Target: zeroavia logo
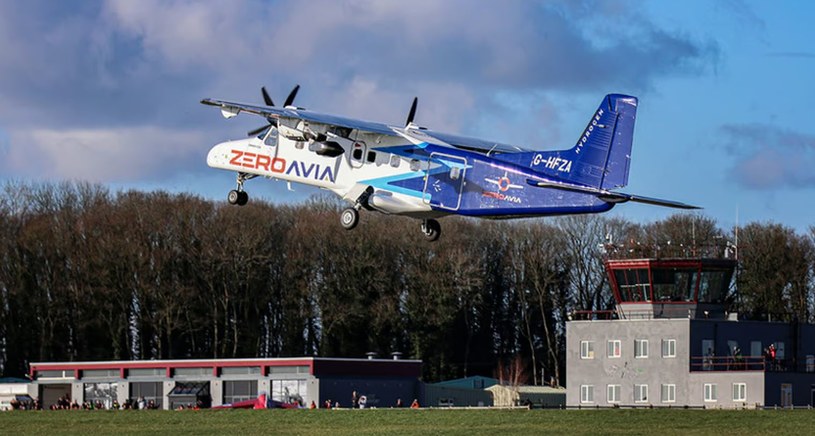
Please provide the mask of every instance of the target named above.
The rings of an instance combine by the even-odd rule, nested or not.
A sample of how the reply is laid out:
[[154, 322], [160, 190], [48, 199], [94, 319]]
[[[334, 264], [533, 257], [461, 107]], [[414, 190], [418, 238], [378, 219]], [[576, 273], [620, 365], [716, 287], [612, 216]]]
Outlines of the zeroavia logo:
[[308, 164], [295, 160], [289, 162], [285, 159], [266, 155], [236, 150], [231, 150], [232, 157], [229, 162], [232, 165], [246, 168], [262, 170], [269, 172], [294, 176], [301, 178], [311, 179], [321, 181], [327, 180], [335, 184], [336, 177], [331, 167], [313, 163]]

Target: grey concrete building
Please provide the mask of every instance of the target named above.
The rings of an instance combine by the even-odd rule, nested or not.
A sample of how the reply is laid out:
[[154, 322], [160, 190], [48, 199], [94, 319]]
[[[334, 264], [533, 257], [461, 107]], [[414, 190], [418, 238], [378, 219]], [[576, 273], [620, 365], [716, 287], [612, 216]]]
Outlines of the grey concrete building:
[[616, 406], [733, 408], [779, 406], [815, 406], [815, 325], [809, 324], [744, 320], [725, 310], [725, 295], [736, 262], [726, 260], [643, 259], [607, 261], [607, 270], [617, 304], [616, 310], [608, 313], [576, 313], [566, 326], [567, 346], [567, 405], [571, 407], [612, 407]]

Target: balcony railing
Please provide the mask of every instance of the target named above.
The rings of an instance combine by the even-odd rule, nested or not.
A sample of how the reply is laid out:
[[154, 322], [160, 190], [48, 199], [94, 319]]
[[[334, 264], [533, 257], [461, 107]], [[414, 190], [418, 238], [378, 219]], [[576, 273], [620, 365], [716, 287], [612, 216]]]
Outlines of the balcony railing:
[[815, 371], [814, 365], [797, 365], [801, 368], [797, 368], [791, 361], [784, 359], [771, 359], [764, 356], [726, 356], [722, 357], [712, 356], [694, 356], [690, 358], [691, 371], [755, 371], [778, 372], [787, 372], [792, 371], [811, 372]]

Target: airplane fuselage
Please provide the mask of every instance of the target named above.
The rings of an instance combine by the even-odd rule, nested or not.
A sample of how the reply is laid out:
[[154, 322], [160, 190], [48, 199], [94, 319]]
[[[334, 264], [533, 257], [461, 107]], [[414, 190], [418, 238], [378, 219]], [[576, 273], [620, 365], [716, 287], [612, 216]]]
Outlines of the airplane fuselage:
[[[257, 137], [221, 143], [210, 149], [207, 160], [209, 167], [314, 186], [328, 190], [353, 203], [365, 189], [372, 189], [365, 205], [388, 214], [402, 214], [420, 218], [455, 214], [497, 218], [509, 216], [534, 216], [600, 212], [611, 209], [614, 205], [587, 194], [537, 188], [529, 185], [528, 180], [546, 180], [541, 174], [519, 165], [482, 154], [424, 143], [415, 144], [392, 137], [378, 138], [380, 143], [370, 147], [365, 140], [353, 141], [343, 138], [332, 139], [343, 143], [343, 153], [336, 157], [321, 156], [313, 151], [314, 146], [307, 141], [298, 141], [280, 135], [275, 139]], [[532, 158], [556, 170], [567, 171], [571, 170], [571, 161], [543, 156], [539, 154]]]

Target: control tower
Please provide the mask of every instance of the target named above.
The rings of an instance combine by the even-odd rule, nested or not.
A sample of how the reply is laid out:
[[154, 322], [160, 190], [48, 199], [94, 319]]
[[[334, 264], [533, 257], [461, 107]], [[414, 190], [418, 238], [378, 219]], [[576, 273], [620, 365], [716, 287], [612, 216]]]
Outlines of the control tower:
[[566, 325], [567, 407], [689, 407], [712, 408], [815, 407], [815, 340], [815, 325], [797, 322], [774, 322], [744, 319], [732, 310], [728, 291], [738, 262], [729, 258], [656, 257], [646, 258], [605, 260], [605, 266], [615, 301], [615, 310], [573, 313]]
[[641, 259], [607, 260], [605, 264], [610, 284], [616, 303], [617, 316], [621, 319], [689, 318], [725, 319], [727, 315], [726, 298], [736, 264], [734, 259], [696, 259], [674, 258], [672, 259]]

